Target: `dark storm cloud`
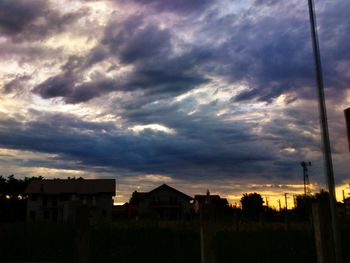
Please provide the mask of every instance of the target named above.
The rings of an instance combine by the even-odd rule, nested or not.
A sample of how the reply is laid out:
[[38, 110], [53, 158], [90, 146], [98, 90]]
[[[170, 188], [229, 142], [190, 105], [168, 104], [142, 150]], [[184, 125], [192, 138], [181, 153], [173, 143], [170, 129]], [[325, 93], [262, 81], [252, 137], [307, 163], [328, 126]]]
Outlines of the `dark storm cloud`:
[[104, 93], [110, 92], [116, 90], [116, 82], [111, 79], [95, 80], [80, 84], [75, 85], [76, 80], [74, 76], [64, 74], [56, 76], [50, 78], [40, 84], [33, 89], [33, 92], [37, 94], [46, 99], [50, 98], [63, 97], [65, 102], [73, 104], [78, 103], [85, 102]]
[[[62, 97], [66, 103], [80, 103], [113, 91], [132, 91], [139, 90], [143, 91], [145, 95], [153, 97], [157, 94], [161, 98], [178, 95], [208, 81], [205, 76], [199, 74], [196, 70], [197, 65], [203, 58], [203, 54], [195, 50], [191, 50], [184, 54], [173, 56], [171, 41], [171, 35], [169, 31], [161, 29], [154, 25], [144, 25], [144, 20], [140, 17], [133, 17], [125, 20], [126, 21], [116, 23], [112, 21], [106, 29], [104, 37], [101, 43], [88, 54], [86, 58], [80, 57], [70, 57], [66, 64], [62, 68], [62, 73], [46, 80], [35, 87], [33, 91], [44, 98]], [[121, 60], [124, 65], [127, 64], [133, 65], [133, 72], [124, 75], [120, 78], [113, 79], [101, 76], [98, 80], [94, 80], [80, 84], [77, 84], [81, 78], [82, 73], [91, 66], [106, 59], [108, 57], [113, 57]]]
[[80, 10], [73, 13], [62, 14], [50, 9], [49, 1], [41, 0], [18, 0], [14, 1], [8, 0], [2, 0], [0, 3], [0, 33], [11, 38], [14, 41], [38, 40], [53, 33], [62, 31], [66, 25], [70, 24], [86, 14], [87, 10]]
[[[135, 172], [150, 173], [162, 172], [171, 174], [178, 178], [195, 177], [200, 173], [204, 177], [215, 171], [221, 171], [222, 176], [231, 174], [235, 177], [242, 175], [233, 171], [233, 167], [237, 171], [252, 170], [248, 167], [244, 167], [244, 163], [257, 163], [273, 159], [273, 155], [265, 153], [264, 149], [257, 147], [253, 153], [251, 147], [240, 143], [243, 136], [247, 138], [248, 131], [242, 134], [239, 126], [231, 125], [228, 129], [225, 124], [215, 120], [216, 128], [209, 128], [209, 123], [204, 125], [199, 122], [192, 124], [193, 119], [188, 119], [188, 128], [179, 129], [179, 134], [169, 135], [147, 129], [137, 134], [126, 133], [118, 129], [111, 123], [94, 123], [82, 121], [72, 116], [59, 114], [45, 114], [37, 112], [30, 112], [34, 116], [38, 116], [36, 121], [23, 123], [13, 119], [8, 119], [0, 121], [0, 136], [1, 146], [8, 148], [58, 154], [62, 160], [77, 161], [82, 165], [93, 167], [100, 166], [108, 168], [125, 169]], [[202, 129], [203, 131], [196, 136], [190, 136], [194, 129]], [[204, 138], [204, 130], [213, 134], [212, 138]], [[230, 136], [225, 136], [229, 128], [232, 132]], [[218, 140], [213, 143], [214, 136]], [[7, 134], [11, 130], [11, 137]], [[249, 135], [253, 139], [254, 135]]]
[[128, 64], [130, 63], [139, 62], [144, 59], [150, 59], [150, 58], [158, 60], [163, 55], [169, 56], [171, 53], [171, 33], [167, 30], [163, 30], [156, 26], [151, 24], [145, 26], [142, 18], [138, 16], [131, 16], [121, 24], [112, 21], [107, 27], [105, 31], [105, 35], [102, 44], [106, 45], [109, 49], [111, 54], [118, 56], [123, 62]]
[[38, 94], [43, 98], [49, 98], [60, 97], [69, 96], [73, 91], [75, 79], [74, 76], [63, 74], [65, 75], [60, 75], [52, 77], [49, 78], [37, 86], [35, 87], [33, 91]]
[[[295, 179], [299, 174], [299, 162], [306, 155], [303, 151], [320, 153], [316, 134], [318, 129], [317, 118], [309, 107], [283, 109], [276, 115], [260, 117], [262, 123], [239, 120], [241, 112], [236, 108], [229, 108], [227, 115], [236, 121], [225, 120], [225, 116], [217, 115], [220, 108], [218, 101], [200, 103], [194, 99], [195, 95], [175, 103], [174, 97], [197, 88], [202, 85], [210, 82], [213, 76], [224, 80], [223, 86], [244, 83], [248, 88], [231, 99], [231, 105], [243, 106], [242, 101], [257, 101], [270, 102], [281, 94], [292, 93], [286, 100], [291, 103], [299, 96], [308, 99], [314, 96], [309, 87], [314, 86], [312, 54], [306, 4], [303, 10], [298, 1], [289, 1], [284, 8], [281, 1], [256, 1], [254, 5], [242, 15], [203, 14], [205, 21], [189, 21], [194, 19], [179, 17], [179, 24], [171, 28], [163, 28], [139, 14], [128, 18], [112, 18], [104, 30], [103, 39], [85, 57], [71, 56], [61, 68], [61, 73], [50, 77], [31, 90], [44, 98], [60, 98], [67, 104], [82, 103], [115, 91], [122, 92], [114, 102], [105, 101], [112, 108], [105, 112], [117, 115], [123, 123], [124, 129], [117, 128], [112, 122], [98, 123], [90, 122], [68, 115], [31, 112], [32, 121], [23, 122], [19, 119], [3, 119], [0, 123], [0, 143], [2, 147], [58, 154], [60, 160], [77, 162], [79, 166], [123, 169], [138, 173], [164, 173], [179, 178], [200, 176], [205, 179], [237, 177]], [[322, 34], [330, 38], [325, 44], [326, 76], [334, 75], [332, 90], [341, 90], [345, 87], [347, 78], [339, 69], [338, 61], [349, 61], [349, 53], [343, 40], [348, 38], [338, 32], [349, 27], [350, 23], [340, 26], [338, 20], [332, 19], [329, 24], [324, 22]], [[146, 3], [155, 14], [159, 11], [174, 12], [174, 15], [195, 11], [196, 4], [204, 4], [197, 10], [208, 6], [206, 1], [134, 1], [139, 4]], [[133, 69], [120, 75], [106, 74], [97, 71], [85, 76], [97, 63], [113, 61], [106, 71], [115, 72], [128, 65]], [[178, 45], [175, 32], [193, 25], [197, 27], [190, 43]], [[146, 124], [159, 124], [175, 130], [173, 135], [147, 128], [135, 134], [126, 128]], [[12, 92], [25, 80], [20, 77], [6, 84], [5, 91]], [[16, 31], [7, 31], [7, 35], [21, 35], [28, 30], [24, 25]], [[340, 17], [345, 21], [349, 20], [345, 15], [349, 7], [344, 4]], [[44, 14], [39, 12], [28, 18], [29, 24]], [[312, 161], [320, 163], [319, 155], [311, 154]], [[327, 9], [328, 17], [337, 13], [332, 9]], [[336, 28], [336, 32], [331, 32], [331, 27]], [[195, 108], [196, 112], [189, 114]], [[287, 150], [294, 148], [295, 152]]]
[[173, 13], [187, 14], [195, 12], [201, 12], [211, 4], [211, 0], [175, 0], [177, 1], [169, 0], [131, 0], [141, 5], [145, 5], [150, 7], [154, 9], [158, 12], [160, 11], [175, 12]]
[[47, 7], [47, 1], [43, 0], [38, 0], [26, 1], [20, 0], [16, 1], [8, 0], [4, 0], [0, 2], [0, 30], [5, 34], [12, 35], [17, 34], [23, 32], [27, 28], [39, 17], [44, 15], [45, 10]]
[[117, 88], [117, 84], [114, 80], [110, 79], [102, 79], [104, 80], [89, 81], [91, 82], [84, 83], [75, 87], [73, 91], [67, 96], [65, 96], [65, 102], [68, 103], [74, 104], [88, 101], [93, 98], [100, 96], [101, 94], [111, 92], [116, 90]]
[[[269, 101], [288, 91], [295, 90], [311, 84], [313, 80], [313, 75], [311, 48], [308, 41], [309, 37], [308, 31], [308, 27], [303, 27], [302, 23], [306, 21], [300, 21], [294, 18], [277, 16], [278, 17], [260, 17], [256, 23], [250, 19], [242, 22], [231, 40], [242, 43], [241, 50], [233, 54], [233, 58], [237, 58], [238, 63], [232, 64], [231, 68], [232, 76], [232, 81], [246, 81], [250, 88], [235, 97], [236, 101], [256, 99], [262, 101]], [[232, 46], [227, 49], [237, 48], [237, 44]]]
[[[168, 28], [160, 29], [158, 25], [149, 22], [146, 16], [141, 14], [135, 15], [122, 20], [118, 17], [112, 17], [105, 29], [103, 40], [83, 59], [84, 63], [77, 67], [71, 79], [72, 83], [66, 83], [67, 77], [65, 72], [55, 77], [48, 79], [33, 90], [45, 98], [60, 96], [68, 103], [85, 102], [93, 98], [115, 90], [127, 91], [142, 90], [151, 95], [157, 93], [162, 98], [166, 94], [180, 94], [207, 82], [207, 74], [216, 73], [226, 78], [228, 83], [246, 83], [249, 88], [232, 98], [232, 101], [241, 101], [254, 100], [270, 102], [282, 94], [293, 92], [304, 98], [314, 98], [314, 91], [306, 87], [314, 87], [314, 72], [308, 20], [307, 6], [293, 1], [286, 3], [275, 1], [262, 2], [256, 0], [252, 7], [240, 16], [231, 14], [221, 17], [212, 13], [207, 13], [206, 22], [200, 29], [209, 41], [215, 43], [216, 39], [224, 39], [219, 45], [195, 43], [182, 54], [174, 55], [174, 46], [173, 32]], [[342, 8], [340, 13], [333, 7], [320, 11], [321, 36], [325, 38], [325, 80], [340, 91], [348, 84], [349, 79], [338, 67], [339, 60], [349, 61], [350, 56], [343, 33], [349, 27], [350, 21], [347, 15], [348, 6], [340, 2]], [[122, 78], [124, 80], [116, 79], [112, 86], [108, 77], [103, 80], [81, 83], [79, 74], [93, 65], [108, 58], [115, 58], [125, 64], [133, 65], [134, 71]], [[3, 5], [10, 6], [9, 10], [21, 10], [29, 13], [23, 15], [29, 21], [26, 25], [20, 18], [17, 22], [19, 26], [11, 26], [14, 22], [3, 23], [9, 32], [15, 34], [26, 31], [25, 27], [43, 15], [52, 24], [61, 24], [52, 21], [74, 20], [82, 14], [67, 14], [67, 19], [55, 14], [47, 15], [44, 11], [45, 4], [38, 6], [32, 1], [21, 1], [16, 2], [4, 1]], [[190, 10], [208, 6], [207, 1], [135, 1], [141, 5], [148, 5], [158, 10]], [[338, 15], [349, 23], [339, 23]], [[7, 16], [3, 15], [3, 21], [8, 20]], [[63, 83], [61, 88], [54, 83]], [[84, 97], [84, 90], [88, 93]]]
[[[238, 63], [233, 64], [231, 68], [232, 76], [232, 81], [245, 80], [250, 88], [232, 99], [236, 101], [248, 100], [269, 101], [286, 92], [298, 92], [301, 97], [306, 98], [316, 97], [314, 90], [304, 89], [305, 86], [311, 87], [315, 86], [314, 75], [314, 68], [307, 8], [306, 3], [299, 7], [303, 15], [291, 15], [290, 7], [296, 11], [299, 4], [294, 3], [290, 5], [277, 1], [270, 1], [269, 4], [273, 11], [268, 15], [260, 16], [261, 1], [257, 1], [250, 11], [257, 16], [245, 18], [239, 25], [233, 33], [232, 40], [237, 39], [242, 45], [235, 44], [228, 48], [240, 47], [233, 56]], [[320, 35], [321, 50], [324, 60], [325, 81], [338, 91], [332, 95], [341, 95], [347, 86], [349, 77], [338, 69], [337, 64], [341, 59], [349, 61], [350, 55], [346, 45], [348, 36], [339, 32], [345, 32], [350, 23], [350, 19], [347, 15], [350, 8], [345, 2], [338, 5], [329, 5], [326, 10], [320, 10], [317, 14], [321, 26]], [[263, 2], [264, 8], [269, 3]]]
[[350, 35], [346, 33], [350, 31], [350, 16], [348, 15], [350, 11], [350, 7], [347, 1], [338, 1], [336, 2], [332, 2], [327, 6], [321, 10], [320, 10], [318, 19], [320, 44], [322, 58], [325, 86], [330, 90], [329, 94], [334, 97], [341, 99], [345, 96], [343, 92], [349, 87], [350, 79], [350, 75], [346, 72], [350, 64], [350, 51], [347, 44], [350, 40]]

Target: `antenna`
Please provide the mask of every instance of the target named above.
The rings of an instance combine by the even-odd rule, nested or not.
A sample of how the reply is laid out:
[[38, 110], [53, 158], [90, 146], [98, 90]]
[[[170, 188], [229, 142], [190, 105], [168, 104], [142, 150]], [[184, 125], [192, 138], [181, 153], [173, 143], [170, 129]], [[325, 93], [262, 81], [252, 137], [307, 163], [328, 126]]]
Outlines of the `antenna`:
[[306, 195], [311, 193], [310, 184], [308, 173], [308, 167], [311, 166], [311, 162], [307, 162], [303, 161], [300, 163], [303, 169], [304, 188], [304, 193], [305, 197]]

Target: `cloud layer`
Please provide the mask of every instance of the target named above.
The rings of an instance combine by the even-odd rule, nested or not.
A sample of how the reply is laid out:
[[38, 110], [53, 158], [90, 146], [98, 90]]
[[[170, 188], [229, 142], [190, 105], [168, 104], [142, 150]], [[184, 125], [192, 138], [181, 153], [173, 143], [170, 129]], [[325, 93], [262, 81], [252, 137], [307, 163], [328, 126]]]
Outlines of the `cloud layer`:
[[[0, 146], [7, 161], [2, 173], [13, 173], [17, 171], [23, 176], [47, 169], [66, 175], [68, 171], [89, 176], [105, 177], [119, 175], [127, 188], [135, 187], [135, 178], [149, 178], [155, 184], [162, 178], [183, 184], [209, 185], [220, 193], [223, 184], [244, 182], [248, 184], [302, 184], [299, 162], [305, 160], [313, 162], [311, 182], [323, 185], [322, 158], [319, 133], [318, 114], [307, 5], [297, 0], [286, 3], [279, 1], [138, 1], [84, 1], [74, 0], [67, 9], [66, 1], [1, 1], [0, 6], [0, 57], [0, 84], [2, 95], [0, 110]], [[349, 179], [348, 157], [342, 110], [350, 105], [349, 78], [350, 53], [348, 49], [349, 7], [345, 0], [335, 3], [323, 0], [316, 3], [331, 133], [337, 182], [342, 183]], [[10, 151], [15, 151], [24, 158], [14, 158]]]

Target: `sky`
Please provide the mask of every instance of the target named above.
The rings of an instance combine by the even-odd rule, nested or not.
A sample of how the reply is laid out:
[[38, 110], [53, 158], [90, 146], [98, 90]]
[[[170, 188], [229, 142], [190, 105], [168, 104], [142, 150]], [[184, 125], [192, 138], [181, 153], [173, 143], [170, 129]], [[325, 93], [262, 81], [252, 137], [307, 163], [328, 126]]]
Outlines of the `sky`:
[[[126, 202], [133, 191], [148, 191], [164, 183], [168, 184], [190, 195], [205, 193], [207, 189], [228, 199], [232, 203], [238, 202], [243, 193], [259, 192], [273, 205], [287, 192], [290, 196], [303, 192], [302, 161], [311, 161], [309, 172], [312, 192], [326, 187], [320, 134], [318, 106], [308, 13], [307, 1], [247, 0], [1, 0], [0, 8], [0, 175], [14, 174], [18, 177], [41, 176], [52, 178], [82, 177], [87, 178], [115, 178], [117, 182], [116, 204]], [[347, 0], [315, 0], [335, 176], [338, 198], [342, 199], [341, 192], [350, 193], [350, 158], [343, 110], [350, 106], [350, 15], [350, 6]]]

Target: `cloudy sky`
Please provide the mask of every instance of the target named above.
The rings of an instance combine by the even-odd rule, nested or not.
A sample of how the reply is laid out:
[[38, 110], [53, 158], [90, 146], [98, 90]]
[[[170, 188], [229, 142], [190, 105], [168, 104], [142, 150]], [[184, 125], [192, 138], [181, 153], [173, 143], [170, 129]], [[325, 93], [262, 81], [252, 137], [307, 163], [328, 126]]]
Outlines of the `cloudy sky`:
[[[310, 176], [313, 190], [325, 187], [318, 115], [318, 110], [308, 15], [307, 1], [247, 0], [0, 0], [0, 174], [7, 175], [56, 177], [117, 178], [117, 202], [127, 201], [133, 190], [147, 191], [164, 182], [189, 194], [204, 193], [208, 187], [212, 192], [228, 197], [230, 202], [236, 202], [244, 192], [258, 191], [272, 200], [284, 193], [297, 193], [303, 190], [300, 161], [311, 161]], [[339, 192], [350, 181], [350, 164], [343, 110], [350, 105], [350, 6], [347, 0], [316, 0], [316, 7], [323, 64], [335, 175]]]

